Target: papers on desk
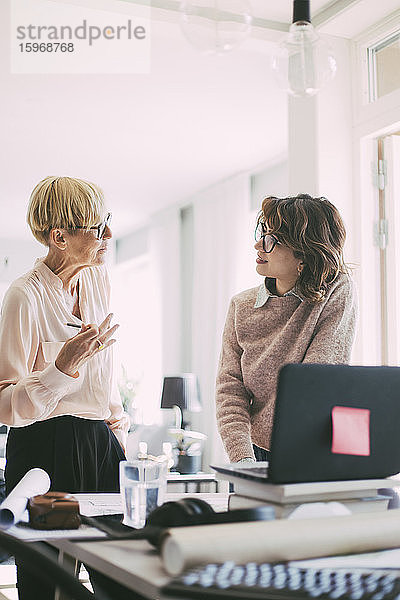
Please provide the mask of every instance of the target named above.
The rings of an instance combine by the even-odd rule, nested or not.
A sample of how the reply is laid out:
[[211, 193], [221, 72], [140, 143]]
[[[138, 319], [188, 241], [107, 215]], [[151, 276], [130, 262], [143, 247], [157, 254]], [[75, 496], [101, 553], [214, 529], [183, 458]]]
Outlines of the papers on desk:
[[30, 542], [39, 541], [47, 541], [61, 539], [72, 539], [99, 538], [106, 537], [106, 534], [95, 528], [82, 525], [77, 529], [69, 530], [36, 530], [29, 527], [27, 523], [20, 522], [19, 524], [8, 529], [7, 533], [12, 535], [24, 541]]
[[123, 512], [122, 507], [121, 497], [119, 493], [79, 493], [74, 495], [78, 500], [80, 507], [80, 514], [87, 516], [98, 516], [110, 514], [118, 514]]
[[[8, 529], [8, 533], [26, 541], [41, 541], [63, 539], [81, 539], [98, 537], [103, 538], [106, 534], [95, 528], [84, 525], [81, 525], [78, 529], [70, 530], [37, 530], [33, 529], [28, 526], [28, 513], [26, 510], [19, 524]], [[119, 493], [75, 493], [74, 495], [79, 502], [81, 515], [93, 517], [111, 514], [118, 514], [122, 513], [122, 508], [121, 497]], [[201, 494], [191, 494], [191, 497], [199, 497], [209, 502], [217, 512], [227, 510], [227, 494], [203, 493]], [[165, 500], [167, 501], [178, 500], [182, 498], [183, 494], [167, 493]]]
[[[37, 530], [28, 526], [28, 513], [26, 510], [20, 522], [20, 523], [9, 528], [6, 532], [24, 541], [41, 541], [61, 539], [81, 539], [97, 537], [102, 538], [106, 536], [104, 532], [92, 527], [81, 525], [78, 529], [68, 530]], [[86, 516], [99, 516], [109, 514], [117, 514], [122, 512], [122, 507], [119, 493], [83, 493], [74, 495], [80, 503], [80, 513]]]

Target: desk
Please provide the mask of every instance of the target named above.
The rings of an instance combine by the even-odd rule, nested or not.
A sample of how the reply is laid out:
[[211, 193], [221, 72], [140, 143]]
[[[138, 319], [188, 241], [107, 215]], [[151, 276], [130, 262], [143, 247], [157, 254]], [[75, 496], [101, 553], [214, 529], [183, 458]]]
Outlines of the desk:
[[[399, 561], [399, 541], [400, 537], [399, 510], [392, 514], [384, 512], [378, 514], [337, 517], [325, 523], [325, 534], [314, 536], [319, 527], [310, 527], [310, 521], [301, 519], [296, 522], [273, 521], [269, 524], [264, 524], [264, 533], [257, 537], [255, 549], [253, 537], [249, 539], [247, 558], [256, 561], [255, 555], [264, 561], [283, 561], [283, 555], [295, 560], [296, 555], [310, 556], [309, 550], [305, 547], [298, 553], [293, 554], [293, 540], [300, 538], [315, 541], [313, 552], [321, 552], [322, 556], [332, 554], [327, 558], [310, 561], [319, 563], [318, 567], [311, 565], [312, 569], [324, 567], [349, 569], [349, 561], [355, 561], [350, 570], [358, 568], [387, 570], [398, 569]], [[60, 551], [60, 563], [66, 561], [70, 566], [76, 558], [113, 580], [122, 584], [128, 590], [135, 590], [145, 599], [166, 600], [160, 595], [160, 590], [169, 580], [168, 575], [164, 572], [161, 561], [153, 547], [145, 541], [131, 540], [95, 541], [91, 542], [82, 540], [78, 542], [60, 539], [49, 543]], [[223, 549], [216, 543], [216, 553], [212, 560], [216, 562], [223, 558], [222, 553], [230, 554], [232, 560], [241, 561], [245, 559], [236, 553], [234, 558], [230, 550], [233, 542], [236, 549], [238, 532], [226, 529], [225, 533], [228, 537], [228, 546]], [[220, 511], [226, 507], [227, 496], [223, 494], [198, 494], [202, 499], [211, 500], [213, 495]], [[372, 518], [375, 522], [372, 528], [373, 535], [370, 539], [366, 535], [364, 547], [359, 545], [359, 532], [364, 532]], [[210, 544], [217, 537], [205, 535], [204, 551], [191, 559], [200, 560], [199, 556], [206, 558]], [[276, 555], [277, 538], [272, 533], [273, 531], [283, 533], [286, 539]], [[347, 536], [345, 522], [350, 519], [357, 537]], [[244, 526], [251, 535], [262, 525], [257, 523], [252, 523]], [[361, 556], [349, 554], [350, 550], [360, 552], [363, 547], [371, 552]], [[269, 535], [269, 552], [265, 553], [266, 540], [265, 535], [268, 530]], [[370, 551], [382, 547], [395, 549], [386, 551]], [[168, 500], [174, 500], [181, 495], [169, 495]], [[386, 541], [379, 540], [379, 532], [384, 534]], [[202, 534], [200, 530], [198, 541], [201, 547]], [[189, 531], [189, 553], [192, 535]], [[321, 561], [328, 561], [328, 565], [320, 565]], [[346, 556], [336, 556], [344, 551]], [[288, 535], [295, 528], [295, 534]], [[220, 531], [218, 538], [222, 540]]]
[[[165, 573], [161, 561], [154, 547], [147, 542], [140, 540], [76, 542], [69, 540], [54, 540], [49, 543], [59, 551], [59, 562], [71, 572], [75, 572], [76, 561], [78, 560], [100, 572], [111, 579], [117, 581], [128, 588], [137, 592], [150, 599], [161, 599], [159, 589], [170, 580], [170, 576]], [[202, 494], [191, 494], [191, 497], [198, 497], [210, 503], [217, 512], [227, 510], [228, 500], [228, 494], [219, 494], [206, 493]], [[182, 498], [183, 494], [168, 493], [165, 501], [173, 501]], [[66, 600], [66, 596], [57, 591], [55, 600]]]
[[[160, 559], [155, 549], [147, 541], [135, 540], [100, 542], [76, 542], [65, 540], [59, 540], [50, 543], [59, 550], [59, 562], [69, 569], [73, 568], [72, 559], [81, 561], [86, 565], [99, 571], [104, 575], [149, 599], [160, 599], [160, 588], [171, 579], [165, 572]], [[56, 595], [57, 600], [65, 600], [65, 596], [61, 594]]]

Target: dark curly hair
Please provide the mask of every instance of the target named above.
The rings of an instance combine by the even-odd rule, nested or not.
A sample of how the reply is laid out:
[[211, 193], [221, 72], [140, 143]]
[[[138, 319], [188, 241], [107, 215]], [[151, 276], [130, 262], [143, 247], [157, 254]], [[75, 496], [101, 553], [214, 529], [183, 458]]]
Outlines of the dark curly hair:
[[274, 234], [281, 243], [292, 249], [296, 258], [301, 258], [305, 265], [297, 281], [297, 287], [304, 297], [316, 302], [323, 300], [329, 285], [336, 280], [339, 273], [348, 273], [343, 257], [343, 248], [346, 236], [345, 228], [341, 217], [337, 209], [324, 197], [314, 198], [307, 194], [300, 194], [294, 197], [281, 198], [267, 197], [262, 201], [262, 208], [257, 218], [257, 225], [261, 222], [267, 225], [270, 233]]

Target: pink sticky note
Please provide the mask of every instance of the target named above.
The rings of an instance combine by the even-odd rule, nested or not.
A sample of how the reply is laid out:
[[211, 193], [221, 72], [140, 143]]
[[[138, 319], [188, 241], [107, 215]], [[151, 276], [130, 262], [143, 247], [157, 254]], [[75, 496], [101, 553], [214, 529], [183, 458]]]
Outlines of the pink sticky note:
[[331, 449], [332, 453], [368, 456], [370, 455], [370, 433], [369, 429], [370, 413], [370, 409], [363, 409], [340, 406], [336, 406], [332, 408], [332, 445]]

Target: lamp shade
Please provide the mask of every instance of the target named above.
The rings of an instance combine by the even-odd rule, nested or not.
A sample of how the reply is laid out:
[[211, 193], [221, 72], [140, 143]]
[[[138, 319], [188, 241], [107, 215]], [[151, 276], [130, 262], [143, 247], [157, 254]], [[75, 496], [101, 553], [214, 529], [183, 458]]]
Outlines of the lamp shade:
[[177, 406], [182, 410], [186, 410], [194, 412], [200, 412], [201, 410], [198, 380], [196, 375], [192, 373], [185, 373], [180, 375], [164, 377], [161, 401], [161, 408], [172, 408], [173, 406]]

